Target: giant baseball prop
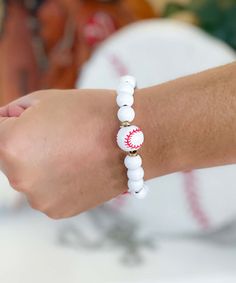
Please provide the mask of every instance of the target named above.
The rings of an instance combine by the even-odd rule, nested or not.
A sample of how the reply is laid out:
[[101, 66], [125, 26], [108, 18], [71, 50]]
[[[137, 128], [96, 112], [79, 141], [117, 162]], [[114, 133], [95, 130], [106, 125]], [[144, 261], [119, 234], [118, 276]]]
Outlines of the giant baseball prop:
[[[81, 80], [77, 82], [78, 86], [84, 88], [115, 88], [120, 75], [133, 74], [139, 83], [138, 87], [145, 87], [160, 83], [235, 60], [235, 52], [223, 43], [209, 36], [197, 28], [180, 23], [167, 20], [152, 20], [132, 25], [117, 33], [105, 42], [83, 69]], [[157, 178], [147, 182], [151, 192], [144, 201], [138, 202], [128, 197], [124, 197], [121, 212], [135, 219], [141, 223], [146, 231], [150, 229], [158, 233], [179, 233], [177, 234], [211, 231], [226, 225], [236, 217], [236, 165], [227, 166], [188, 172], [183, 172]], [[124, 149], [139, 147], [142, 141], [142, 133], [136, 127], [122, 130], [119, 135], [122, 136], [121, 145]]]

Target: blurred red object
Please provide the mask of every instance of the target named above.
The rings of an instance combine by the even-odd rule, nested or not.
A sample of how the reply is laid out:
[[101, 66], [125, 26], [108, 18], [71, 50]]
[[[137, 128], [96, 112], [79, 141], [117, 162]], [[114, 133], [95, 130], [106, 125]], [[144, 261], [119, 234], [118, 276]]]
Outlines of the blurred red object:
[[[39, 17], [41, 24], [41, 36], [47, 52], [48, 62], [48, 67], [43, 77], [42, 86], [46, 88], [73, 88], [80, 70], [83, 64], [90, 56], [96, 46], [118, 29], [132, 22], [146, 18], [154, 17], [154, 13], [149, 4], [145, 1], [126, 0], [114, 1], [102, 1], [88, 0], [84, 1], [72, 0], [47, 0], [42, 6], [39, 11]], [[58, 25], [59, 17], [53, 17], [51, 16], [56, 9], [61, 18], [61, 24], [63, 21], [63, 29]], [[55, 30], [57, 25], [59, 31]], [[63, 30], [63, 34], [58, 33]], [[55, 35], [58, 35], [56, 40]], [[54, 40], [52, 43], [52, 37]]]
[[13, 2], [8, 7], [7, 14], [0, 40], [0, 63], [1, 61], [0, 70], [0, 101], [2, 105], [18, 97], [39, 88], [38, 87], [38, 73], [36, 61], [32, 43], [32, 36], [29, 30], [27, 21], [29, 16], [26, 10], [19, 4]]
[[[31, 14], [23, 4], [23, 0], [19, 1], [17, 5], [15, 1], [10, 1], [7, 8], [7, 16], [3, 34], [0, 40], [0, 57], [1, 61], [0, 72], [0, 80], [1, 102], [3, 104], [15, 98], [37, 89], [48, 88], [73, 88], [83, 63], [88, 59], [93, 51], [102, 41], [108, 37], [118, 29], [132, 22], [142, 19], [155, 17], [155, 14], [150, 5], [144, 0], [116, 0], [110, 1], [86, 0], [44, 0], [35, 14]], [[32, 22], [33, 17], [38, 24], [38, 30], [29, 25], [27, 21], [30, 18]], [[36, 62], [39, 62], [38, 67]]]

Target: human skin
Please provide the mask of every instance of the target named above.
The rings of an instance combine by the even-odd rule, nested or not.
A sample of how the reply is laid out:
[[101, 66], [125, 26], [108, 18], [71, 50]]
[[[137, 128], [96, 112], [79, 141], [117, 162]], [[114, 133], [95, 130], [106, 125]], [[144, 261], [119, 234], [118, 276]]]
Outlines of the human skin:
[[[119, 128], [119, 123], [117, 117], [116, 95], [114, 90], [42, 90], [28, 95], [0, 108], [0, 168], [6, 174], [12, 187], [26, 195], [32, 207], [43, 212], [52, 218], [57, 219], [72, 216], [101, 204], [121, 194], [127, 190], [127, 183], [126, 170], [123, 163], [125, 155], [118, 147], [116, 143], [116, 135]], [[155, 177], [179, 171], [183, 171], [232, 163], [236, 163], [236, 80], [234, 79], [236, 71], [236, 64], [234, 63], [152, 87], [136, 90], [134, 107], [136, 112], [134, 123], [143, 129], [145, 136], [145, 142], [140, 152], [142, 156], [146, 180]]]

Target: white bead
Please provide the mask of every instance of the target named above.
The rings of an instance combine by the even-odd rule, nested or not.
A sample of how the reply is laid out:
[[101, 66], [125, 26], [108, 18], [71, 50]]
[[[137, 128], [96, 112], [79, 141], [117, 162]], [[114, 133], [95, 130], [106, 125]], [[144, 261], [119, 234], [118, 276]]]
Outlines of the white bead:
[[139, 168], [142, 164], [142, 159], [140, 155], [135, 156], [131, 156], [127, 155], [124, 160], [125, 167], [128, 169], [133, 170]]
[[131, 170], [130, 169], [127, 171], [127, 175], [130, 180], [135, 181], [142, 179], [143, 179], [144, 175], [144, 171], [142, 167], [138, 167], [137, 169]]
[[148, 193], [149, 192], [149, 188], [145, 183], [143, 187], [139, 192], [132, 192], [132, 196], [133, 195], [138, 199], [144, 199]]
[[117, 91], [116, 89], [118, 95], [133, 95], [134, 93], [134, 89], [130, 84], [123, 82], [124, 83], [120, 83], [120, 84], [117, 89]]
[[128, 192], [132, 193], [134, 192], [138, 192], [143, 188], [144, 184], [144, 180], [142, 178], [141, 180], [135, 181], [129, 180], [128, 183]]
[[134, 97], [131, 95], [129, 95], [121, 94], [117, 96], [116, 100], [117, 104], [119, 107], [126, 106], [132, 106], [134, 102]]
[[117, 143], [119, 147], [123, 150], [127, 152], [130, 151], [134, 151], [139, 149], [142, 145], [144, 140], [144, 136], [143, 133], [139, 127], [132, 125], [133, 126], [129, 126], [121, 128], [118, 132], [117, 137]]
[[129, 106], [124, 106], [120, 108], [117, 114], [118, 118], [121, 122], [128, 121], [130, 122], [134, 120], [135, 114], [135, 112], [133, 108]]
[[129, 83], [134, 89], [136, 86], [136, 80], [133, 76], [127, 75], [125, 76], [124, 76], [120, 78], [120, 82], [124, 82]]

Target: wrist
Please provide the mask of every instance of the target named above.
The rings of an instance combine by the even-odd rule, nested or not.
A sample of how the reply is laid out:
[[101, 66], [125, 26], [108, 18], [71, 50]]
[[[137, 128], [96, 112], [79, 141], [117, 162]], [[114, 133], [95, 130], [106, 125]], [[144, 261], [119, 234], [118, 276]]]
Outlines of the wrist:
[[135, 104], [136, 114], [135, 123], [143, 130], [145, 137], [145, 146], [142, 147], [141, 152], [145, 169], [145, 174], [147, 179], [164, 175], [175, 172], [185, 170], [184, 159], [181, 155], [178, 144], [178, 138], [176, 135], [176, 130], [173, 123], [172, 124], [173, 115], [170, 115], [171, 111], [169, 100], [166, 95], [164, 85], [159, 86], [155, 86], [155, 89], [151, 87], [152, 88], [137, 89], [135, 94], [136, 100]]

